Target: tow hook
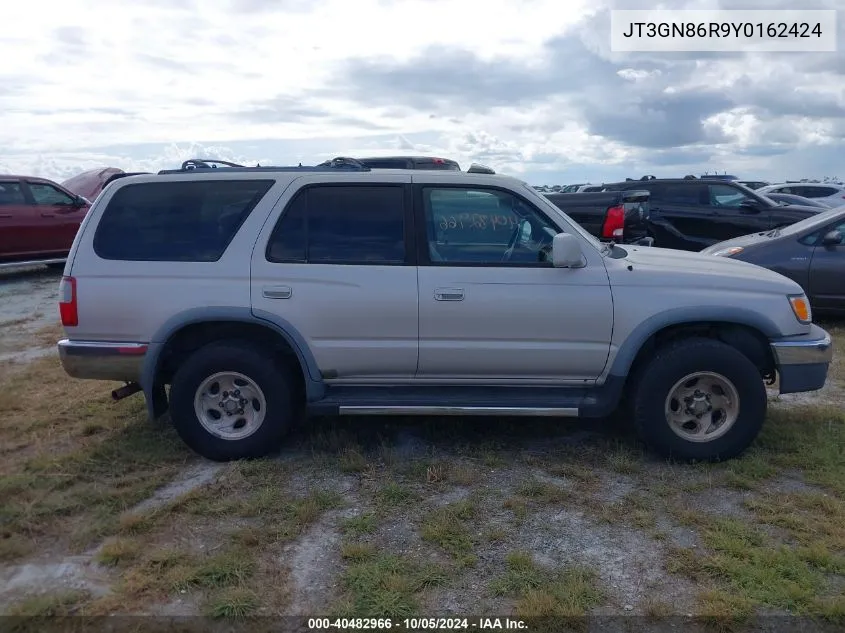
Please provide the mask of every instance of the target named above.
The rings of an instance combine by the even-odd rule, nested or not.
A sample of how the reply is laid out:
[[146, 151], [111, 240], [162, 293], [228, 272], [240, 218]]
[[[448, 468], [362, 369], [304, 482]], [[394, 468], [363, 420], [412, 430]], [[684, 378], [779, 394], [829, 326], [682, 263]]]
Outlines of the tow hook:
[[128, 382], [127, 384], [117, 389], [112, 391], [111, 395], [114, 401], [119, 401], [142, 390], [141, 386], [136, 382]]

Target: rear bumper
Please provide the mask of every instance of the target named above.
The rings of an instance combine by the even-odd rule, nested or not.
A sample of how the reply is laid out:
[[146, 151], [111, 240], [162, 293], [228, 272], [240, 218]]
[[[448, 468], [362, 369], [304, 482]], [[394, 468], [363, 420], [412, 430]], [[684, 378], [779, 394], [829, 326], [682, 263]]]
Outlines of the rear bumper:
[[809, 334], [776, 340], [770, 343], [779, 374], [780, 394], [813, 391], [823, 388], [826, 381], [829, 366], [833, 357], [833, 349], [831, 337], [826, 331], [816, 325], [812, 325]]
[[141, 379], [142, 368], [148, 347], [146, 343], [90, 341], [82, 341], [63, 339], [58, 342], [59, 358], [66, 373], [75, 378], [137, 382]]

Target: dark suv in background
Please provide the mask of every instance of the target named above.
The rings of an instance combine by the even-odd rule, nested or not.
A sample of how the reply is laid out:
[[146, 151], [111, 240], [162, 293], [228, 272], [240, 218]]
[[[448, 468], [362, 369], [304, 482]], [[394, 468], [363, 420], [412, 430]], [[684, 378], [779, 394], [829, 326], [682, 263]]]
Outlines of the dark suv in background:
[[818, 213], [819, 208], [794, 205], [782, 206], [742, 185], [726, 180], [687, 178], [680, 179], [662, 179], [632, 180], [604, 185], [604, 191], [647, 190], [650, 194], [649, 233], [656, 247], [698, 251], [718, 242], [753, 233], [790, 225]]
[[460, 171], [461, 169], [458, 163], [454, 160], [434, 157], [416, 156], [394, 156], [390, 157], [380, 157], [356, 158], [355, 160], [372, 169], [403, 169], [426, 170], [439, 170]]

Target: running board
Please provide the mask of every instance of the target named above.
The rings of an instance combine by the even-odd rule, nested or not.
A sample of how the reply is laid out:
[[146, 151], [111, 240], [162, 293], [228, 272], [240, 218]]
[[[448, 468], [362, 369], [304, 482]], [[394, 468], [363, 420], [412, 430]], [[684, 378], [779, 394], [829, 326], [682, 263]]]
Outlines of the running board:
[[400, 405], [394, 406], [387, 405], [381, 406], [375, 406], [359, 405], [347, 406], [339, 405], [337, 415], [434, 415], [445, 416], [449, 415], [462, 416], [527, 416], [578, 417], [579, 411], [577, 407], [567, 408], [537, 407], [493, 407], [471, 406], [445, 406], [429, 405], [407, 406]]
[[409, 415], [458, 416], [499, 416], [578, 417], [581, 413], [581, 405], [590, 403], [586, 390], [581, 388], [511, 387], [344, 387], [328, 387], [325, 398], [308, 404], [309, 413], [313, 415], [342, 416], [380, 415], [393, 416]]
[[14, 268], [29, 267], [39, 265], [66, 263], [67, 258], [58, 258], [54, 259], [31, 260], [27, 261], [4, 262], [0, 263], [0, 269]]

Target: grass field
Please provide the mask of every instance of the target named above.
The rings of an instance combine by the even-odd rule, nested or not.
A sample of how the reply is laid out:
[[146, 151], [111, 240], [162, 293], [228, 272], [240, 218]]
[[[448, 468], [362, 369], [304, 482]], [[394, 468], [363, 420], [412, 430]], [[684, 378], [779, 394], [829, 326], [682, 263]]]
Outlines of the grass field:
[[[185, 449], [166, 422], [148, 424], [140, 396], [113, 403], [109, 396], [113, 384], [68, 379], [54, 357], [0, 365], [0, 606], [9, 614], [120, 613], [244, 615], [263, 614], [413, 615], [478, 614], [552, 615], [613, 614], [728, 616], [738, 622], [756, 613], [813, 614], [836, 622], [845, 619], [845, 429], [841, 396], [845, 383], [845, 327], [825, 324], [836, 336], [837, 356], [826, 391], [794, 398], [773, 398], [765, 431], [743, 458], [719, 465], [673, 465], [644, 452], [623, 423], [426, 419], [317, 421], [294, 434], [278, 457], [226, 465], [207, 463]], [[56, 333], [47, 328], [37, 334], [46, 340]]]

